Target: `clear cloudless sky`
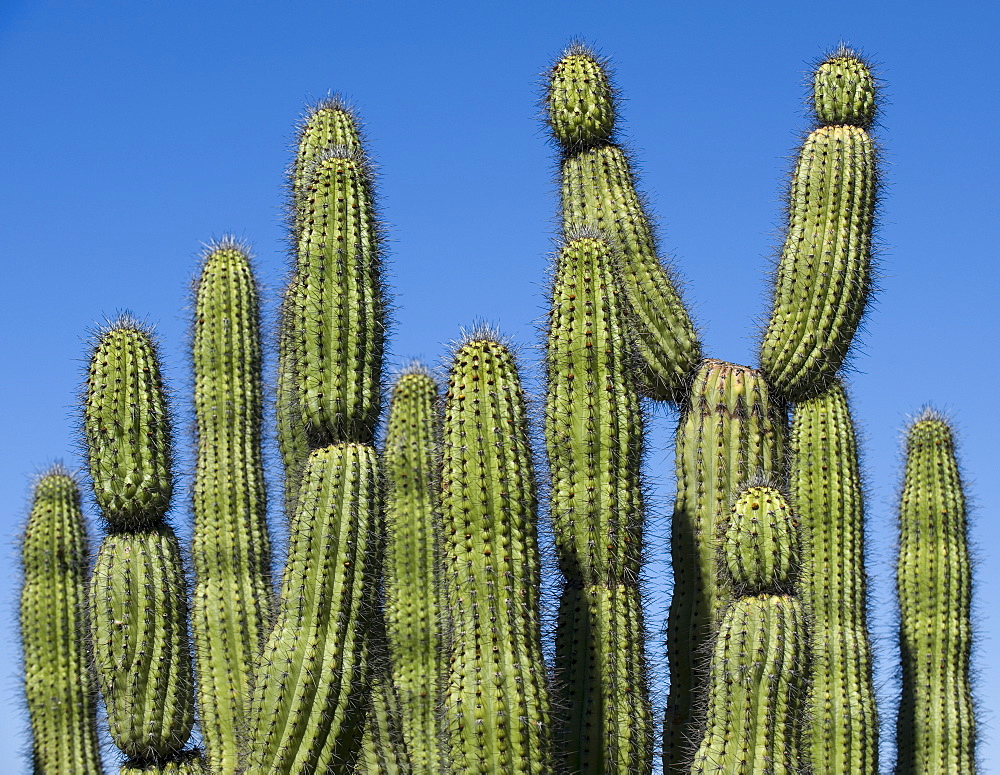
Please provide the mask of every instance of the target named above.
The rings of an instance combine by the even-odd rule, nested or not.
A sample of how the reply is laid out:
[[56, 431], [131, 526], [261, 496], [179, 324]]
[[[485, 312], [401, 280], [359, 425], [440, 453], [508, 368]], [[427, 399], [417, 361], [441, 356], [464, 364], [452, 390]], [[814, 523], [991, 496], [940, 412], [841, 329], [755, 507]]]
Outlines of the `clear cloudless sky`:
[[[489, 320], [521, 344], [524, 362], [536, 376], [546, 268], [556, 229], [554, 155], [538, 113], [541, 74], [570, 38], [583, 38], [611, 58], [622, 95], [621, 118], [668, 255], [683, 279], [708, 355], [751, 365], [768, 295], [768, 268], [780, 235], [783, 193], [795, 148], [810, 123], [803, 102], [808, 64], [842, 40], [858, 46], [876, 62], [885, 87], [880, 129], [885, 181], [880, 219], [880, 287], [849, 375], [856, 419], [862, 431], [869, 492], [869, 561], [883, 729], [883, 769], [890, 767], [898, 680], [893, 583], [894, 505], [900, 471], [900, 429], [928, 401], [955, 418], [973, 511], [972, 535], [976, 545], [977, 679], [984, 765], [998, 767], [999, 619], [993, 600], [1000, 586], [997, 304], [998, 110], [995, 49], [1000, 13], [986, 2], [656, 2], [433, 3], [316, 1], [92, 2], [5, 0], [0, 5], [0, 250], [3, 268], [0, 379], [0, 527], [6, 572], [0, 572], [0, 698], [0, 772], [28, 772], [26, 718], [18, 674], [18, 533], [25, 519], [31, 476], [58, 458], [79, 468], [78, 405], [89, 329], [126, 308], [157, 326], [175, 399], [181, 483], [172, 521], [189, 536], [188, 290], [202, 243], [230, 232], [253, 243], [272, 321], [287, 254], [283, 187], [295, 122], [307, 102], [335, 89], [359, 106], [378, 165], [381, 207], [388, 229], [395, 325], [390, 344], [394, 365], [416, 356], [437, 364], [462, 327]], [[665, 535], [672, 496], [672, 410], [656, 408], [647, 465], [652, 494], [649, 622], [656, 651], [669, 593]]]

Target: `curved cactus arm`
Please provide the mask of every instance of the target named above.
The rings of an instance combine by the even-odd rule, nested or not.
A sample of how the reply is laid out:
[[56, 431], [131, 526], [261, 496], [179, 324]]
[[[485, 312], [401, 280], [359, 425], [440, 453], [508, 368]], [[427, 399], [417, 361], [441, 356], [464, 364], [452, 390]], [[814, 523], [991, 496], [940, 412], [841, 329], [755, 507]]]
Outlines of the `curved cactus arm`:
[[951, 427], [943, 416], [928, 409], [911, 424], [906, 439], [906, 465], [899, 509], [899, 549], [897, 584], [900, 612], [899, 636], [902, 667], [902, 691], [896, 730], [896, 773], [976, 772], [976, 725], [970, 677], [972, 636], [971, 613], [971, 565], [968, 546], [966, 502]]
[[757, 474], [777, 480], [784, 474], [785, 421], [771, 401], [764, 378], [755, 370], [717, 360], [705, 360], [696, 376], [676, 436], [676, 470], [677, 492], [671, 526], [671, 548], [674, 582], [667, 629], [670, 683], [664, 728], [664, 772], [672, 773], [689, 765], [691, 742], [697, 737], [696, 698], [705, 696], [704, 665], [713, 632], [726, 605], [732, 600], [732, 591], [718, 567], [716, 540], [718, 526], [735, 496], [738, 487]]
[[844, 389], [836, 379], [825, 391], [794, 406], [790, 439], [790, 494], [807, 543], [799, 594], [812, 621], [809, 721], [805, 743], [815, 775], [847, 772], [872, 775], [878, 770], [878, 719], [872, 673], [872, 656], [867, 622], [863, 492], [855, 433]]
[[452, 772], [465, 774], [539, 774], [552, 772], [550, 702], [541, 645], [539, 592], [541, 583], [536, 521], [536, 496], [524, 398], [511, 352], [493, 336], [477, 331], [455, 350], [445, 403], [443, 434], [442, 509], [446, 547], [446, 583], [452, 607], [448, 683], [443, 711], [450, 747], [448, 758]]
[[227, 238], [207, 249], [195, 293], [194, 334], [192, 344], [197, 450], [193, 495], [194, 526], [192, 548], [195, 582], [192, 603], [192, 630], [197, 664], [200, 723], [208, 761], [214, 772], [234, 773], [239, 757], [237, 733], [244, 721], [244, 693], [269, 623], [272, 592], [269, 581], [270, 545], [265, 515], [266, 508], [261, 443], [262, 412], [258, 298], [246, 248]]
[[147, 328], [125, 316], [99, 334], [91, 357], [84, 412], [84, 431], [94, 492], [109, 531], [97, 556], [90, 587], [91, 627], [95, 669], [107, 711], [110, 733], [116, 745], [138, 766], [167, 763], [191, 756], [184, 749], [194, 722], [194, 693], [187, 627], [187, 594], [179, 546], [172, 530], [164, 520], [172, 492], [170, 422], [155, 345]]
[[584, 45], [571, 44], [549, 72], [547, 108], [550, 126], [562, 152], [561, 169], [561, 198], [564, 231], [568, 234], [576, 229], [594, 227], [604, 230], [616, 243], [620, 251], [620, 274], [633, 317], [635, 346], [643, 362], [643, 387], [652, 397], [662, 400], [678, 400], [683, 394], [700, 359], [700, 346], [693, 324], [675, 284], [659, 258], [649, 218], [636, 191], [634, 177], [624, 151], [614, 141], [615, 116], [614, 93], [603, 61]]
[[65, 469], [57, 464], [40, 477], [35, 484], [30, 515], [21, 543], [23, 578], [20, 599], [20, 628], [23, 653], [25, 692], [32, 730], [32, 765], [35, 773], [65, 772], [98, 773], [102, 771], [97, 735], [96, 692], [87, 666], [86, 639], [86, 576], [89, 557], [87, 536], [77, 480]]
[[856, 53], [843, 47], [818, 66], [814, 75], [813, 103], [820, 126], [807, 137], [798, 157], [790, 191], [787, 232], [776, 274], [770, 318], [761, 346], [761, 367], [777, 395], [796, 402], [825, 390], [842, 365], [871, 293], [871, 256], [878, 173], [875, 148], [868, 129], [874, 117], [876, 101], [875, 81], [868, 66]]

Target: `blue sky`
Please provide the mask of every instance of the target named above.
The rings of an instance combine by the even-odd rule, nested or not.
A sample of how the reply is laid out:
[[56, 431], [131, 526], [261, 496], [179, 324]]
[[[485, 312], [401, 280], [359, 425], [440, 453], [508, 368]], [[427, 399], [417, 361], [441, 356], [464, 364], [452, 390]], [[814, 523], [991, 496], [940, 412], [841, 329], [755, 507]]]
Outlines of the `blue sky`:
[[[350, 97], [366, 121], [388, 233], [396, 324], [390, 347], [396, 364], [417, 355], [435, 364], [462, 327], [489, 320], [522, 344], [525, 363], [536, 364], [546, 265], [555, 232], [554, 154], [538, 116], [539, 75], [572, 37], [581, 37], [611, 58], [623, 96], [621, 118], [659, 225], [662, 246], [682, 276], [708, 355], [750, 364], [767, 298], [767, 269], [781, 230], [782, 193], [793, 153], [808, 121], [803, 102], [808, 64], [843, 39], [878, 62], [886, 97], [880, 128], [885, 184], [880, 221], [880, 286], [849, 379], [868, 470], [873, 617], [888, 755], [896, 689], [893, 599], [894, 500], [900, 471], [899, 434], [907, 416], [929, 402], [955, 417], [971, 497], [977, 553], [978, 695], [985, 729], [981, 752], [987, 768], [1000, 760], [994, 712], [1000, 693], [1000, 667], [994, 659], [1000, 625], [990, 597], [1000, 586], [997, 371], [997, 126], [994, 47], [1000, 14], [988, 3], [843, 2], [838, 4], [621, 2], [527, 3], [253, 2], [59, 2], [6, 0], [0, 8], [0, 212], [5, 294], [1, 307], [0, 524], [9, 572], [0, 574], [2, 695], [8, 707], [21, 708], [16, 634], [17, 534], [25, 516], [30, 476], [57, 458], [79, 466], [74, 398], [80, 389], [87, 330], [125, 308], [157, 325], [177, 403], [182, 475], [189, 470], [186, 344], [188, 289], [201, 244], [229, 232], [252, 242], [271, 311], [284, 271], [283, 177], [295, 122], [305, 104], [333, 89]], [[657, 411], [647, 469], [654, 488], [651, 626], [658, 626], [666, 607], [665, 522], [672, 498], [671, 411]], [[24, 770], [25, 712], [0, 716], [0, 759], [4, 771]], [[172, 517], [182, 533], [189, 518], [183, 494]]]

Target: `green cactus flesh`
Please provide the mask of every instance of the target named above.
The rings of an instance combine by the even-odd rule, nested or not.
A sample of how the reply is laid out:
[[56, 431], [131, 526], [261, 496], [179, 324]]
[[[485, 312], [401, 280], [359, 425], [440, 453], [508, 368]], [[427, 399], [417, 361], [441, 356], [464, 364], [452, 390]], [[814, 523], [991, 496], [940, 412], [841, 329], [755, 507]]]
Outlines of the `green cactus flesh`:
[[569, 240], [558, 255], [551, 295], [547, 352], [548, 390], [546, 406], [546, 439], [551, 477], [550, 506], [561, 569], [568, 579], [585, 583], [637, 583], [642, 546], [643, 508], [641, 474], [643, 420], [626, 343], [625, 326], [608, 244], [598, 237], [584, 236]]
[[612, 89], [605, 69], [592, 51], [578, 42], [568, 46], [549, 74], [548, 93], [548, 113], [552, 133], [563, 148], [574, 149], [611, 141], [615, 127], [615, 108]]
[[415, 773], [436, 773], [440, 755], [439, 742], [441, 731], [438, 717], [442, 670], [441, 663], [443, 606], [441, 562], [440, 485], [438, 470], [439, 417], [437, 383], [428, 371], [418, 365], [409, 366], [398, 378], [392, 394], [383, 459], [388, 482], [387, 505], [388, 526], [385, 568], [385, 619], [392, 666], [392, 679], [400, 698], [403, 734]]
[[276, 373], [275, 403], [276, 435], [284, 473], [284, 504], [286, 517], [290, 519], [298, 500], [298, 487], [302, 472], [311, 450], [301, 418], [296, 370], [298, 361], [297, 348], [300, 339], [294, 327], [294, 316], [297, 293], [297, 282], [294, 274], [285, 289], [281, 308], [278, 335], [278, 363]]
[[154, 527], [106, 535], [98, 554], [90, 586], [91, 621], [94, 664], [107, 711], [109, 729], [116, 746], [137, 763], [169, 759], [182, 752], [193, 725], [194, 695], [187, 627], [187, 597], [179, 547], [172, 530], [164, 524]]
[[147, 329], [141, 324], [126, 316], [108, 326], [99, 336], [91, 355], [84, 412], [84, 432], [95, 499], [110, 527], [116, 530], [157, 524], [168, 507], [172, 492], [170, 423], [155, 346]]
[[[568, 234], [579, 228], [601, 228], [620, 249], [620, 275], [635, 323], [635, 344], [643, 362], [643, 387], [654, 398], [667, 400], [681, 397], [700, 358], [700, 347], [692, 321], [671, 278], [658, 257], [649, 218], [637, 194], [631, 170], [623, 150], [611, 142], [583, 145], [575, 141], [563, 145], [561, 197], [564, 232]], [[614, 113], [601, 63], [574, 47], [552, 69], [550, 124], [558, 136], [569, 131], [568, 140], [581, 133], [581, 116], [604, 116], [595, 123], [600, 127], [612, 119]], [[584, 78], [572, 76], [584, 71], [602, 74]]]
[[449, 676], [442, 716], [450, 744], [449, 759], [454, 773], [551, 773], [551, 721], [540, 633], [540, 563], [537, 541], [535, 486], [523, 395], [512, 355], [495, 337], [477, 332], [455, 351], [446, 399], [443, 435], [442, 500], [448, 597], [453, 602], [450, 618]]
[[234, 773], [238, 759], [237, 733], [243, 722], [244, 693], [270, 617], [269, 544], [265, 514], [264, 474], [261, 453], [261, 361], [257, 293], [246, 251], [231, 241], [223, 241], [207, 251], [197, 287], [192, 352], [194, 372], [194, 398], [198, 445], [193, 491], [194, 528], [192, 550], [195, 578], [192, 606], [192, 626], [199, 681], [200, 724], [210, 765], [216, 773]]
[[342, 443], [313, 451], [303, 474], [298, 505], [290, 527], [288, 555], [283, 577], [277, 619], [257, 664], [256, 676], [247, 714], [248, 771], [252, 773], [289, 772], [351, 772], [358, 754], [369, 693], [366, 650], [375, 570], [374, 554], [380, 502], [378, 465], [373, 449], [365, 445]]
[[[786, 236], [776, 274], [771, 316], [761, 346], [761, 367], [777, 395], [795, 402], [820, 393], [831, 381], [843, 363], [869, 299], [871, 287], [871, 254], [877, 183], [876, 153], [871, 137], [862, 126], [844, 123], [820, 126], [807, 137], [800, 152], [792, 178]], [[817, 104], [850, 103], [858, 112], [868, 109], [849, 100], [862, 100], [867, 92], [850, 88], [851, 78], [839, 78], [821, 67], [817, 77]], [[838, 114], [850, 112], [844, 107], [830, 111]]]
[[301, 417], [313, 448], [337, 441], [372, 442], [379, 412], [385, 318], [377, 229], [371, 194], [370, 173], [361, 153], [340, 147], [318, 158], [303, 196], [304, 208], [293, 295], [285, 302], [291, 305], [288, 334], [298, 338], [292, 348], [297, 358], [294, 372]]
[[89, 553], [79, 488], [74, 478], [60, 466], [54, 466], [35, 483], [31, 513], [21, 542], [23, 581], [20, 599], [20, 627], [23, 652], [25, 692], [31, 722], [33, 771], [37, 773], [99, 773], [101, 769], [97, 735], [96, 698], [90, 684], [85, 647], [86, 577]]
[[127, 761], [122, 764], [119, 770], [119, 775], [201, 775], [214, 771], [206, 769], [205, 762], [198, 751], [191, 751], [184, 755], [180, 755], [171, 759], [170, 761], [141, 763]]
[[412, 767], [403, 736], [402, 721], [402, 708], [394, 685], [388, 660], [383, 659], [373, 667], [371, 694], [371, 704], [367, 713], [359, 757], [355, 769], [356, 775], [409, 775], [414, 771], [432, 773], [433, 769], [428, 768], [417, 770]]
[[902, 692], [897, 723], [897, 773], [973, 773], [976, 769], [975, 749], [976, 729], [970, 677], [971, 625], [971, 567], [968, 546], [966, 504], [950, 426], [943, 417], [928, 409], [910, 426], [907, 438], [906, 463], [899, 513], [900, 534], [897, 585], [900, 609], [900, 648], [902, 663]]
[[736, 594], [758, 594], [764, 591], [781, 591], [789, 589], [797, 579], [801, 550], [797, 525], [793, 520], [786, 499], [779, 493], [769, 486], [752, 486], [744, 489], [737, 498], [724, 529], [721, 542], [722, 564], [735, 585]]
[[813, 103], [817, 121], [823, 125], [848, 124], [868, 129], [874, 119], [877, 106], [877, 87], [871, 69], [859, 54], [846, 47], [842, 46], [818, 65], [814, 73], [813, 88]]
[[864, 553], [864, 505], [855, 434], [844, 389], [836, 379], [826, 391], [794, 406], [790, 440], [790, 493], [807, 540], [800, 587], [802, 601], [811, 618], [812, 636], [808, 724], [804, 744], [815, 773], [873, 775], [878, 769], [878, 723], [873, 682], [871, 648], [866, 617], [866, 579]]
[[671, 550], [673, 563], [674, 589], [668, 618], [667, 645], [670, 664], [670, 685], [664, 729], [664, 771], [671, 774], [690, 763], [690, 743], [697, 733], [693, 699], [703, 694], [703, 656], [708, 654], [710, 638], [732, 593], [718, 571], [717, 530], [741, 486], [756, 475], [778, 480], [784, 471], [785, 423], [769, 399], [767, 387], [761, 375], [752, 369], [716, 360], [705, 360], [699, 370], [677, 432], [676, 449], [677, 493], [671, 527]]
[[645, 633], [641, 595], [638, 588], [630, 584], [580, 586], [571, 582], [564, 589], [560, 601], [555, 653], [555, 689], [556, 741], [560, 772], [628, 775], [651, 772], [653, 755], [653, 725], [645, 653]]
[[331, 95], [308, 108], [299, 128], [295, 158], [290, 174], [292, 192], [296, 202], [300, 201], [309, 184], [312, 168], [317, 159], [334, 147], [342, 147], [353, 152], [363, 150], [360, 135], [360, 123], [356, 114], [343, 98], [338, 95]]

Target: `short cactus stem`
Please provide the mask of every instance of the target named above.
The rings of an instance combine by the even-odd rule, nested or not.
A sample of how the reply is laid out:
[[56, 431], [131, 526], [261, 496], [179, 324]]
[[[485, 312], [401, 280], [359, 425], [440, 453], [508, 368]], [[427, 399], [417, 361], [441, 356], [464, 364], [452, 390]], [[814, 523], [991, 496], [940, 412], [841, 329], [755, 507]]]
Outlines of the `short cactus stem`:
[[[778, 396], [790, 401], [800, 401], [824, 391], [840, 369], [868, 303], [871, 290], [871, 257], [878, 174], [875, 147], [867, 129], [873, 109], [874, 89], [870, 72], [857, 55], [841, 53], [820, 65], [815, 76], [814, 103], [820, 119], [851, 118], [862, 123], [823, 123], [806, 138], [797, 160], [788, 200], [788, 222], [785, 241], [777, 268], [770, 319], [761, 346], [761, 368]], [[857, 88], [858, 79], [869, 85]], [[844, 78], [845, 69], [855, 75]]]
[[247, 714], [247, 773], [310, 772], [350, 773], [359, 754], [363, 726], [369, 700], [368, 623], [372, 620], [378, 541], [375, 533], [380, 521], [381, 498], [378, 467], [374, 450], [366, 445], [343, 443], [322, 448], [311, 453], [303, 475], [298, 504], [290, 529], [288, 556], [283, 576], [277, 620], [260, 655]]
[[295, 201], [300, 201], [309, 184], [312, 168], [317, 159], [333, 148], [340, 147], [352, 152], [362, 152], [361, 126], [360, 121], [354, 110], [342, 96], [333, 94], [308, 107], [299, 125], [295, 158], [289, 174], [291, 190]]
[[195, 294], [194, 334], [192, 343], [197, 449], [193, 494], [194, 527], [192, 548], [195, 582], [192, 604], [192, 627], [199, 680], [200, 724], [211, 768], [218, 773], [234, 773], [238, 759], [237, 731], [243, 726], [244, 693], [270, 617], [271, 590], [269, 580], [270, 549], [265, 516], [264, 474], [261, 452], [262, 412], [258, 296], [246, 249], [229, 238], [207, 249]]
[[793, 593], [799, 567], [800, 543], [797, 527], [784, 496], [774, 488], [764, 484], [745, 487], [736, 498], [726, 522], [720, 525], [720, 563], [738, 595], [723, 614], [709, 665], [708, 702], [704, 735], [690, 768], [691, 775], [771, 773], [775, 775], [795, 775], [803, 770], [801, 728], [805, 699], [808, 631], [802, 606]]
[[808, 723], [804, 741], [814, 773], [874, 775], [878, 769], [878, 721], [872, 673], [871, 647], [866, 614], [866, 583], [864, 541], [864, 501], [855, 434], [845, 392], [837, 379], [825, 391], [794, 406], [790, 438], [790, 494], [806, 540], [799, 594], [812, 622]]
[[450, 612], [449, 673], [442, 713], [449, 743], [448, 760], [454, 773], [491, 775], [540, 774], [552, 772], [550, 703], [542, 652], [540, 624], [540, 560], [537, 541], [537, 504], [524, 398], [512, 354], [493, 334], [477, 330], [455, 351], [449, 380], [443, 425], [442, 516], [446, 538], [445, 561], [447, 597], [453, 604]]
[[899, 642], [902, 661], [902, 691], [896, 730], [897, 755], [895, 772], [901, 775], [950, 772], [975, 773], [976, 726], [970, 672], [972, 634], [971, 615], [971, 567], [968, 544], [966, 502], [951, 429], [944, 417], [928, 409], [909, 426], [906, 444], [906, 464], [899, 510], [899, 556], [897, 568], [897, 588], [900, 610]]
[[611, 141], [615, 111], [605, 65], [584, 46], [572, 45], [551, 70], [549, 89], [549, 122], [563, 152], [561, 163], [561, 200], [564, 232], [568, 234], [582, 228], [596, 228], [605, 232], [621, 252], [617, 268], [634, 320], [634, 344], [643, 365], [643, 390], [658, 400], [680, 400], [702, 355], [694, 326], [672, 278], [658, 256], [650, 220], [637, 193], [634, 177], [624, 151]]
[[20, 627], [23, 652], [25, 692], [32, 730], [32, 771], [39, 773], [101, 773], [97, 733], [96, 696], [88, 670], [88, 658], [84, 644], [86, 639], [86, 577], [89, 551], [78, 483], [68, 471], [57, 464], [38, 479], [35, 485], [31, 511], [21, 546], [23, 577], [20, 600]]
[[674, 589], [668, 618], [667, 645], [671, 680], [664, 727], [664, 772], [672, 773], [689, 766], [691, 755], [690, 745], [697, 735], [696, 697], [705, 696], [704, 659], [725, 606], [733, 599], [730, 584], [720, 571], [717, 550], [718, 530], [740, 486], [757, 475], [779, 481], [784, 471], [785, 419], [769, 397], [768, 388], [762, 376], [753, 369], [712, 359], [704, 361], [695, 379], [678, 428], [676, 444], [676, 470], [677, 492], [671, 526]]
[[393, 388], [383, 458], [387, 485], [387, 536], [385, 570], [385, 618], [393, 684], [399, 696], [403, 735], [414, 772], [431, 775], [438, 770], [441, 759], [440, 741], [439, 700], [443, 686], [441, 657], [445, 610], [442, 594], [442, 550], [439, 461], [440, 426], [438, 385], [427, 369], [414, 362], [399, 375]]

